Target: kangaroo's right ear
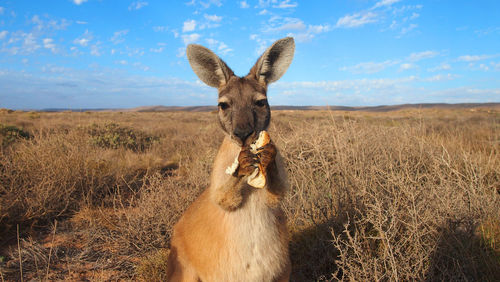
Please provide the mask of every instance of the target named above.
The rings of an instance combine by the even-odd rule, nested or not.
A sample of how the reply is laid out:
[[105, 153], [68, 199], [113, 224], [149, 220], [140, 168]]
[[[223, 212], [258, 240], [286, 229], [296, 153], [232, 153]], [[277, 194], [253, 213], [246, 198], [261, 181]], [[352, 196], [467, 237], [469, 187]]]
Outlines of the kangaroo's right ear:
[[193, 70], [199, 78], [201, 80], [206, 84], [210, 86], [218, 88], [224, 86], [228, 81], [234, 74], [232, 70], [227, 66], [225, 62], [220, 59], [217, 55], [207, 48], [200, 45], [195, 44], [191, 44], [187, 46], [186, 53], [190, 64]]
[[286, 72], [292, 61], [294, 55], [295, 45], [293, 37], [288, 37], [279, 40], [272, 44], [257, 61], [250, 71], [250, 75], [254, 76], [261, 84], [267, 87], [267, 85], [279, 79]]

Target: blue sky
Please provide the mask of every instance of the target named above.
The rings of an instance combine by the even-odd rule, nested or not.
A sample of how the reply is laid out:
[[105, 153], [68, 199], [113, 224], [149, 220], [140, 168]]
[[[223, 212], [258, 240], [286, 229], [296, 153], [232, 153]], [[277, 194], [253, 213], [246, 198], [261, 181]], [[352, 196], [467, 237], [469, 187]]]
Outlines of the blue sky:
[[323, 1], [273, 0], [261, 1], [187, 0], [183, 1], [121, 0], [0, 0], [0, 107], [20, 109], [67, 108], [116, 108], [152, 105], [216, 105], [217, 92], [199, 81], [190, 68], [185, 55], [185, 46], [190, 43], [202, 44], [212, 49], [239, 75], [245, 75], [265, 48], [280, 37], [293, 36], [296, 42], [295, 59], [281, 80], [271, 85], [269, 91], [270, 103], [276, 105], [340, 105], [357, 106], [412, 103], [500, 102], [500, 1], [420, 0], [335, 0]]

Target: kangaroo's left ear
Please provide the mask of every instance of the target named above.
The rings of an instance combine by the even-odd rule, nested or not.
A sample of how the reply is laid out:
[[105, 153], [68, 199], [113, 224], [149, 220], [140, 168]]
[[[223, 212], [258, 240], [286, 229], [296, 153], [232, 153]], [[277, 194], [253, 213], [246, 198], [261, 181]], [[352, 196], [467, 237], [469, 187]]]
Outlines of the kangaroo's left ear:
[[294, 54], [295, 45], [293, 37], [287, 37], [277, 41], [265, 51], [251, 70], [248, 76], [254, 76], [264, 87], [271, 83], [278, 80], [285, 73], [292, 61]]
[[202, 81], [208, 85], [212, 87], [219, 88], [225, 85], [234, 74], [232, 70], [226, 65], [226, 63], [210, 50], [200, 45], [195, 44], [191, 44], [187, 46], [186, 53], [190, 64], [193, 70]]

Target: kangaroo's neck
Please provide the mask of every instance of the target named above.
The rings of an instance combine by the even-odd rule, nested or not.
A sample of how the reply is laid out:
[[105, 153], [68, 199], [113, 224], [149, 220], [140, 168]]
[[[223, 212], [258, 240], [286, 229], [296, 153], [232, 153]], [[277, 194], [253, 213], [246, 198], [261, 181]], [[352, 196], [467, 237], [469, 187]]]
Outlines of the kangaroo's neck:
[[221, 185], [226, 182], [231, 176], [225, 172], [227, 167], [231, 166], [235, 159], [238, 155], [241, 150], [241, 147], [231, 140], [229, 136], [225, 136], [225, 137], [220, 147], [214, 162], [214, 165], [212, 170], [210, 188], [217, 187]]

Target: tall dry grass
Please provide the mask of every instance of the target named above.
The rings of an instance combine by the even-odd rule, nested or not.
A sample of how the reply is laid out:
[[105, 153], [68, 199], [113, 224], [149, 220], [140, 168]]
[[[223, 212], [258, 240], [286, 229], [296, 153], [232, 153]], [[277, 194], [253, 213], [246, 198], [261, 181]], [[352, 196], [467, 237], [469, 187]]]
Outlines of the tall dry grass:
[[[270, 132], [286, 161], [291, 188], [283, 204], [292, 236], [291, 249], [294, 281], [369, 280], [498, 280], [500, 265], [500, 193], [500, 115], [497, 108], [472, 110], [409, 110], [387, 113], [310, 112], [274, 111]], [[117, 280], [122, 279], [163, 280], [172, 226], [186, 208], [207, 185], [212, 163], [223, 135], [215, 123], [215, 115], [208, 113], [39, 113], [1, 112], [0, 123], [30, 132], [30, 138], [17, 138], [0, 150], [0, 272], [6, 280], [19, 280], [21, 259], [25, 279]], [[15, 230], [18, 224], [22, 233], [17, 247]]]

